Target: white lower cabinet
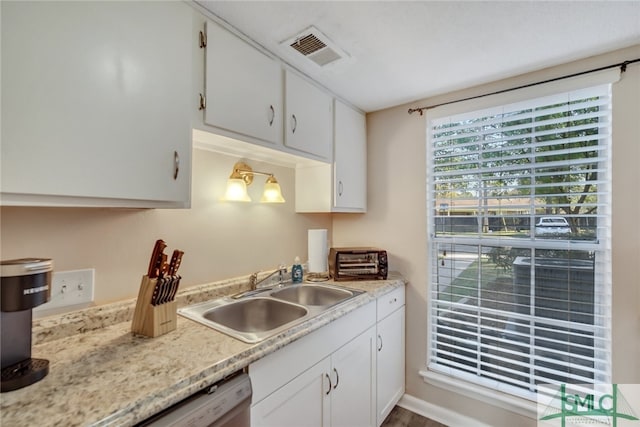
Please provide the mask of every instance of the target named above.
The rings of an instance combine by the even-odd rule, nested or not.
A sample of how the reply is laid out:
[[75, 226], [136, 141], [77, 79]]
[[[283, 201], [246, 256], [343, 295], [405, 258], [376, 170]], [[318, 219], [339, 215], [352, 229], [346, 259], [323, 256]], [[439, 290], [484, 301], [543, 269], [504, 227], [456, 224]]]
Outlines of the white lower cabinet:
[[252, 409], [252, 426], [296, 427], [305, 426], [342, 426], [347, 427], [374, 426], [376, 417], [373, 413], [375, 374], [375, 326], [371, 328], [332, 354], [304, 372], [257, 404]]
[[405, 392], [405, 309], [403, 304], [401, 307], [385, 318], [379, 321], [377, 325], [377, 410], [377, 425], [379, 427]]
[[377, 426], [380, 426], [404, 393], [405, 385], [405, 287], [401, 286], [389, 293], [378, 298], [377, 303], [377, 342], [376, 369], [377, 373], [376, 382], [376, 392]]
[[376, 427], [376, 399], [375, 395], [376, 373], [376, 305], [375, 301], [342, 317], [250, 365], [249, 370], [253, 391], [251, 414], [251, 426], [293, 427], [314, 426]]
[[330, 425], [330, 407], [324, 393], [331, 388], [327, 376], [330, 371], [330, 360], [327, 358], [301, 374], [284, 386], [251, 408], [251, 426], [290, 426], [295, 427], [299, 426], [320, 427]]
[[375, 352], [375, 327], [373, 327], [343, 347], [331, 356], [331, 373], [330, 377], [332, 388], [328, 395], [331, 399], [330, 405], [331, 409], [331, 427], [342, 426], [346, 427], [361, 426], [375, 426], [376, 421], [375, 412], [376, 357]]
[[252, 427], [295, 427], [312, 426], [379, 427], [405, 392], [405, 290], [403, 285], [390, 292], [271, 354], [253, 363], [249, 368], [253, 391], [251, 414]]

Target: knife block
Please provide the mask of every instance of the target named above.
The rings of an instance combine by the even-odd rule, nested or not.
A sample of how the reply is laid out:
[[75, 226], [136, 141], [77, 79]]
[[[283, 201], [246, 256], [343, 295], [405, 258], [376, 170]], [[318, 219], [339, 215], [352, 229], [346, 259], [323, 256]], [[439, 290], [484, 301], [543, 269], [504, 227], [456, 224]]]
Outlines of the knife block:
[[150, 337], [156, 337], [175, 330], [177, 325], [177, 301], [172, 301], [155, 306], [151, 304], [153, 293], [158, 279], [152, 279], [145, 275], [142, 278], [132, 323], [132, 331], [133, 333]]

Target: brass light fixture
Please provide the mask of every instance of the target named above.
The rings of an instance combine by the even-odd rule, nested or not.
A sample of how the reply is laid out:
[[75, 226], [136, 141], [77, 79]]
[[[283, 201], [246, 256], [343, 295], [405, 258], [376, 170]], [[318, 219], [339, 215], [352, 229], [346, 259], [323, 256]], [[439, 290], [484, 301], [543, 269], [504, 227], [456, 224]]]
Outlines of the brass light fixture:
[[267, 177], [261, 201], [263, 203], [284, 203], [285, 201], [282, 195], [280, 186], [272, 173], [254, 171], [250, 166], [243, 162], [237, 162], [234, 166], [231, 174], [228, 180], [226, 192], [223, 199], [227, 201], [235, 201], [250, 202], [251, 200], [247, 192], [247, 188], [253, 181], [254, 175], [262, 175]]

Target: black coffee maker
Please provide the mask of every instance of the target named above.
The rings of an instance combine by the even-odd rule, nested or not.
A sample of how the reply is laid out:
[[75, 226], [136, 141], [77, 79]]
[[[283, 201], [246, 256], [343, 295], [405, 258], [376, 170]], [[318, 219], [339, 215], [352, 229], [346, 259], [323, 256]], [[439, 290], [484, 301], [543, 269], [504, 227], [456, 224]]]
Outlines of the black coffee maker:
[[32, 309], [50, 300], [53, 264], [52, 259], [24, 258], [0, 262], [0, 323], [1, 383], [0, 392], [12, 391], [32, 384], [42, 379], [48, 374], [49, 366], [48, 360], [31, 358], [32, 336]]

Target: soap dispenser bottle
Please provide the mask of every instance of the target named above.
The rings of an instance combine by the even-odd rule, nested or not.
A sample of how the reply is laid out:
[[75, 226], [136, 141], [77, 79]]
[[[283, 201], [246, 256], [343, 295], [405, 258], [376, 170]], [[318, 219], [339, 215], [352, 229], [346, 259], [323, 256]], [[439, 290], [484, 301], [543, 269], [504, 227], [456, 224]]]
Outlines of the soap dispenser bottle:
[[303, 271], [302, 267], [300, 263], [300, 257], [296, 256], [291, 270], [292, 280], [293, 283], [301, 283], [303, 279]]

